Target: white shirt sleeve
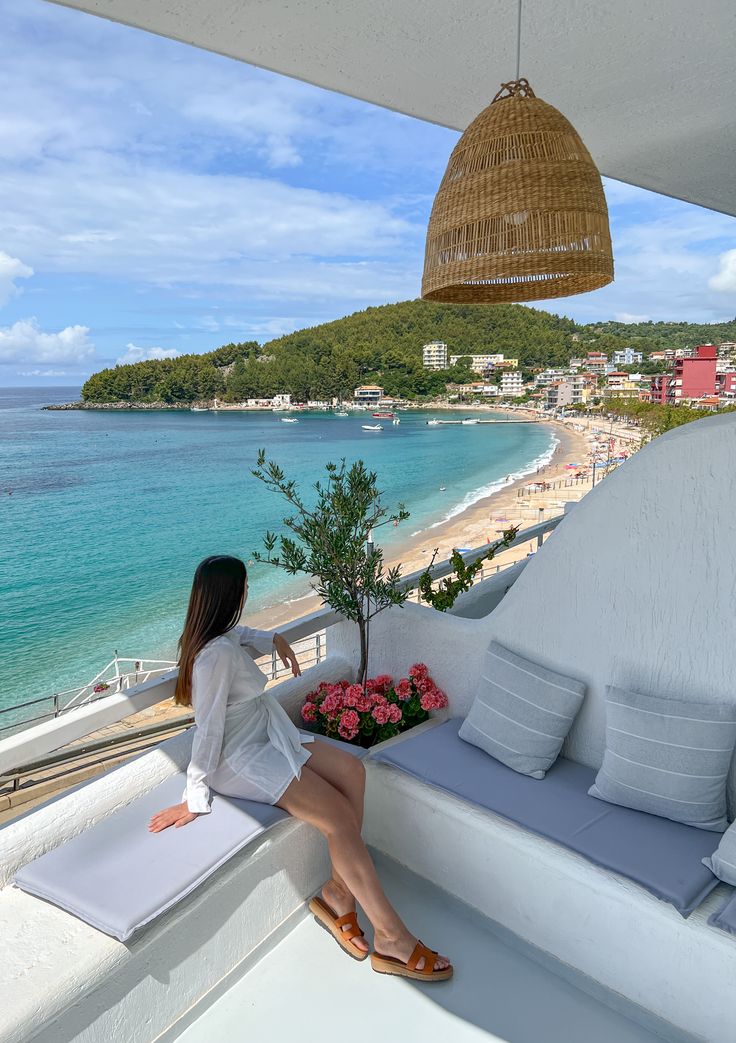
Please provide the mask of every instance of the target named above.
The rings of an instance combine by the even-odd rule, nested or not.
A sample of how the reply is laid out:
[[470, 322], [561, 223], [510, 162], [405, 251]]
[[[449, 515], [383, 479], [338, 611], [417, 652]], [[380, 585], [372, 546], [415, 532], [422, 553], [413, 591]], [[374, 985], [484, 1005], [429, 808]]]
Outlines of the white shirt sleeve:
[[238, 625], [232, 629], [238, 634], [238, 638], [241, 646], [249, 645], [253, 647], [261, 654], [266, 654], [272, 651], [273, 645], [273, 640], [276, 634], [276, 631], [259, 630], [242, 625]]
[[207, 813], [212, 810], [209, 804], [210, 792], [208, 780], [217, 768], [222, 748], [227, 702], [237, 663], [238, 652], [229, 640], [216, 642], [200, 651], [195, 660], [192, 671], [192, 704], [195, 720], [191, 757], [187, 772], [187, 784], [182, 798], [191, 813]]

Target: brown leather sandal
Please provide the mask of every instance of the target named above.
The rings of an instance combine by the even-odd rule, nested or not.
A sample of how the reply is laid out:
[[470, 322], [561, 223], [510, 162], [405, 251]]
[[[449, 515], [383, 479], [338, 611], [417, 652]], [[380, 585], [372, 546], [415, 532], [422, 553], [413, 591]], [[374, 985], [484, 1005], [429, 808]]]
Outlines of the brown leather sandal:
[[[377, 952], [371, 953], [371, 962], [373, 970], [379, 973], [392, 974], [422, 981], [443, 981], [452, 977], [454, 968], [451, 964], [446, 968], [439, 970], [434, 969], [435, 960], [439, 953], [425, 946], [421, 941], [417, 940], [415, 947], [409, 959], [405, 963], [396, 958], [387, 956]], [[420, 970], [416, 967], [423, 956], [425, 960], [424, 968]]]
[[[352, 911], [341, 916], [337, 916], [336, 912], [318, 896], [314, 896], [309, 902], [309, 908], [318, 923], [331, 933], [340, 946], [353, 958], [359, 961], [365, 960], [369, 954], [367, 950], [362, 950], [352, 944], [352, 939], [356, 937], [364, 937], [364, 932], [358, 925], [356, 912]], [[342, 930], [344, 926], [348, 926], [346, 930]]]

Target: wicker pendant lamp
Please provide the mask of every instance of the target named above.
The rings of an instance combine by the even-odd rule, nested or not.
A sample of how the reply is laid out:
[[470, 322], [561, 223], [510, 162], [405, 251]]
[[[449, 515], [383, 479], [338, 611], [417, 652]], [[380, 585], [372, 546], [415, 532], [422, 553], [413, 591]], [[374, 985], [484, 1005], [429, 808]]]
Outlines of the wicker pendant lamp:
[[433, 301], [459, 303], [494, 303], [527, 301], [562, 297], [596, 289], [613, 281], [613, 260], [607, 208], [599, 172], [576, 131], [559, 111], [535, 96], [527, 81], [517, 76], [516, 80], [503, 85], [491, 104], [469, 125], [453, 151], [432, 208], [427, 235], [421, 297]]

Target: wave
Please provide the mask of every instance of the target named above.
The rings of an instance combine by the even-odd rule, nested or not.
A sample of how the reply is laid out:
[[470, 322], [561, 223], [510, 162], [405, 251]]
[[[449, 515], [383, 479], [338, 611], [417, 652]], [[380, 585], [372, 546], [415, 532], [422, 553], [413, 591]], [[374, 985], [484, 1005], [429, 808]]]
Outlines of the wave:
[[423, 532], [433, 529], [445, 523], [454, 517], [458, 516], [478, 502], [490, 496], [511, 485], [515, 482], [533, 473], [550, 462], [561, 440], [552, 432], [549, 447], [524, 468], [510, 473], [504, 477], [470, 491], [439, 520], [422, 529], [412, 533], [412, 537], [419, 535]]

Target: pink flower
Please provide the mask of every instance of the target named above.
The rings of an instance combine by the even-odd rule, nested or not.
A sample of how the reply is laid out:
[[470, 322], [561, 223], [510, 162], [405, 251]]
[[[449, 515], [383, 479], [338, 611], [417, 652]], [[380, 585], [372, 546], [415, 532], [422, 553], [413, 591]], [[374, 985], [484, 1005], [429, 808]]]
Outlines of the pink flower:
[[391, 717], [391, 709], [385, 700], [383, 704], [379, 704], [374, 706], [371, 712], [372, 716], [378, 724], [383, 724], [388, 723]]
[[397, 704], [392, 704], [388, 707], [390, 718], [391, 723], [398, 723], [402, 720], [403, 716], [401, 708]]
[[348, 740], [352, 740], [357, 735], [360, 721], [358, 715], [354, 710], [348, 709], [343, 712], [338, 728], [338, 732], [341, 737]]
[[335, 692], [330, 692], [320, 704], [319, 709], [321, 713], [329, 717], [334, 717], [342, 708], [342, 695], [338, 696]]
[[429, 672], [427, 666], [422, 663], [416, 663], [409, 669], [409, 676], [414, 678], [416, 680], [422, 680], [428, 677]]
[[316, 720], [317, 708], [316, 703], [307, 700], [301, 708], [301, 715], [304, 721], [311, 722]]
[[381, 691], [384, 695], [392, 685], [392, 677], [386, 673], [378, 676], [374, 679], [373, 683], [377, 691]]
[[447, 698], [445, 694], [434, 685], [430, 690], [420, 696], [420, 704], [423, 710], [428, 711], [435, 709], [441, 709], [447, 707]]
[[388, 701], [384, 695], [377, 693], [373, 693], [369, 695], [372, 706], [382, 706], [386, 705]]
[[363, 690], [360, 684], [352, 684], [345, 690], [343, 698], [343, 705], [347, 707], [355, 707], [358, 701], [363, 699]]
[[396, 695], [400, 700], [405, 701], [412, 697], [412, 688], [411, 683], [407, 678], [403, 678], [395, 687]]
[[369, 712], [373, 705], [373, 701], [371, 695], [363, 695], [361, 692], [361, 696], [355, 700], [355, 709], [360, 712]]

